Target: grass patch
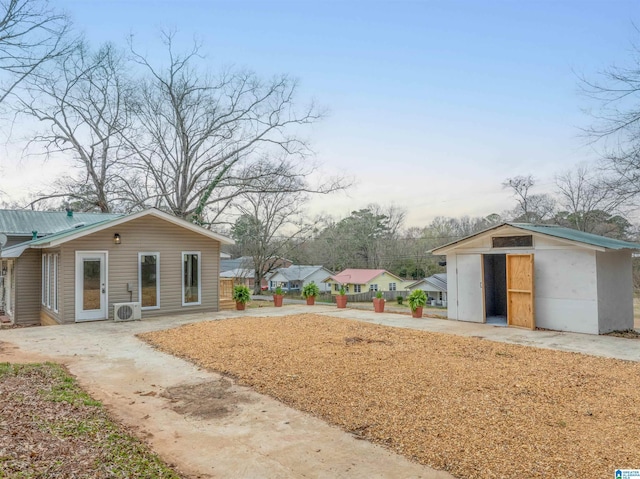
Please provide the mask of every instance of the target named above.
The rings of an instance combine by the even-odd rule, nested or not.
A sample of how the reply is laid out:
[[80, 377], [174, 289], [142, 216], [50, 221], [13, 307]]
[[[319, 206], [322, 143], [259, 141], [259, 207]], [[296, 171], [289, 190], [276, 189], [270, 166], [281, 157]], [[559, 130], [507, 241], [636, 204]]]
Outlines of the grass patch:
[[53, 363], [33, 364], [18, 364], [0, 363], [0, 419], [0, 452], [0, 478], [20, 478], [71, 477], [94, 478], [147, 478], [178, 479], [179, 475], [169, 467], [141, 441], [125, 428], [111, 419], [100, 402], [95, 400], [82, 390], [75, 379], [61, 366]]

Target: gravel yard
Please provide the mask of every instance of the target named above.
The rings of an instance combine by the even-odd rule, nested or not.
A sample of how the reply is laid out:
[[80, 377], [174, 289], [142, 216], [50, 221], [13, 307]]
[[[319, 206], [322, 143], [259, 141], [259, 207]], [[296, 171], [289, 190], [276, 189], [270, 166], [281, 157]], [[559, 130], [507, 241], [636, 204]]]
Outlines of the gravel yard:
[[316, 415], [364, 439], [380, 443], [401, 454], [438, 469], [446, 470], [461, 478], [561, 477], [565, 478], [612, 477], [615, 468], [640, 468], [640, 364], [635, 363], [435, 333], [398, 329], [318, 315], [306, 314], [273, 318], [238, 318], [190, 325], [166, 331], [147, 333], [140, 336], [159, 348], [225, 374], [291, 406]]

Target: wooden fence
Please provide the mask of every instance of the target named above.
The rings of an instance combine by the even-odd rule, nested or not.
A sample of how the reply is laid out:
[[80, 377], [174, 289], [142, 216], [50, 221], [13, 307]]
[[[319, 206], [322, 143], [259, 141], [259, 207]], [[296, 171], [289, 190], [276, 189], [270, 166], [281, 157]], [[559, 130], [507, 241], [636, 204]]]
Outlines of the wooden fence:
[[[377, 292], [373, 291], [366, 291], [368, 292], [347, 294], [348, 300], [350, 302], [366, 302], [371, 300], [376, 297]], [[383, 298], [387, 301], [395, 301], [398, 296], [405, 298], [411, 293], [405, 290], [400, 290], [398, 291], [387, 291], [383, 292]], [[331, 301], [335, 303], [335, 296], [334, 294]]]

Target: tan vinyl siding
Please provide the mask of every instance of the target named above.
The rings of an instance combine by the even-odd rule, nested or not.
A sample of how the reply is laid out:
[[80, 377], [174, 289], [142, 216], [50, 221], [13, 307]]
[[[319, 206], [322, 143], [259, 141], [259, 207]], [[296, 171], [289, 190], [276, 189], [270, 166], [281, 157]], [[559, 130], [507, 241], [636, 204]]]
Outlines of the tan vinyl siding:
[[[61, 311], [64, 322], [75, 322], [75, 261], [76, 251], [107, 251], [107, 265], [108, 310], [109, 318], [113, 319], [113, 303], [138, 301], [138, 252], [158, 252], [160, 256], [160, 282], [159, 309], [142, 311], [143, 318], [160, 315], [218, 310], [218, 290], [220, 245], [218, 241], [180, 227], [157, 217], [146, 216], [63, 244], [61, 248], [60, 270], [61, 286]], [[201, 305], [182, 306], [182, 251], [201, 251], [201, 276], [202, 290]], [[115, 245], [112, 238], [116, 232], [121, 236], [121, 245]], [[127, 283], [131, 286], [132, 292], [127, 292]]]
[[14, 263], [15, 271], [15, 301], [14, 305], [15, 319], [16, 324], [24, 325], [29, 324], [39, 324], [40, 320], [41, 292], [41, 256], [40, 251], [27, 249]]

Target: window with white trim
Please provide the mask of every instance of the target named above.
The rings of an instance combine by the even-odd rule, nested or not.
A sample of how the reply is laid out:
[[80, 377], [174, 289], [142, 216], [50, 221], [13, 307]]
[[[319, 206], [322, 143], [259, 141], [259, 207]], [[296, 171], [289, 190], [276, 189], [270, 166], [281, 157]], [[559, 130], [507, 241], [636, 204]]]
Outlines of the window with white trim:
[[340, 289], [340, 285], [337, 283], [335, 283], [334, 286], [334, 291], [338, 292]]
[[183, 280], [182, 285], [182, 306], [193, 305], [197, 305], [201, 304], [201, 253], [199, 252], [189, 251], [191, 252], [182, 252], [182, 276]]
[[377, 292], [378, 290], [378, 285], [376, 284], [371, 284], [369, 290], [370, 291], [372, 291]]
[[59, 254], [42, 254], [42, 274], [41, 279], [42, 295], [41, 302], [43, 306], [56, 312], [58, 312], [58, 292], [57, 288], [58, 278], [58, 263]]
[[159, 252], [142, 252], [138, 254], [138, 284], [139, 300], [141, 305], [141, 309], [158, 309], [160, 306], [160, 273], [159, 269], [160, 263]]
[[396, 291], [396, 287], [397, 287], [396, 283], [389, 283], [389, 291]]
[[52, 296], [52, 307], [54, 312], [58, 312], [58, 291], [57, 287], [58, 281], [58, 277], [59, 255], [54, 253], [53, 258], [53, 269], [52, 282], [51, 289], [53, 293]]
[[355, 286], [354, 284], [354, 292], [356, 293], [360, 293], [361, 291], [361, 286], [360, 284], [356, 284]]
[[41, 292], [41, 301], [42, 305], [46, 305], [47, 297], [48, 296], [47, 291], [48, 283], [47, 260], [47, 255], [43, 253], [41, 258], [42, 262], [42, 272], [41, 277], [42, 275], [41, 287], [42, 291]]

